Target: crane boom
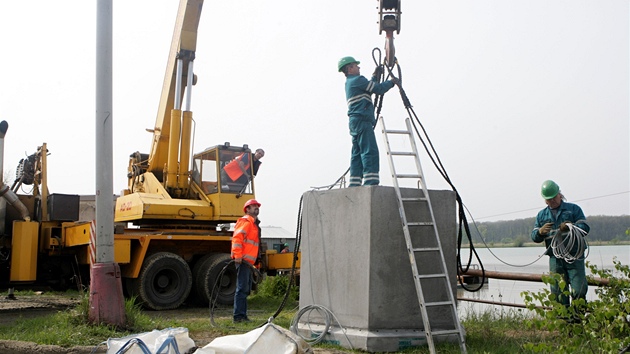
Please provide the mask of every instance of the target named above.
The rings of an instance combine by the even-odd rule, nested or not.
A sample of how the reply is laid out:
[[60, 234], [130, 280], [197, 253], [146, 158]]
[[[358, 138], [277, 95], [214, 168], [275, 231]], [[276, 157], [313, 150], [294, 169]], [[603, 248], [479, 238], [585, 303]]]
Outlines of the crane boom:
[[[162, 176], [164, 167], [168, 163], [169, 143], [173, 140], [180, 143], [180, 137], [171, 137], [171, 113], [174, 108], [181, 109], [181, 107], [175, 107], [176, 98], [180, 103], [183, 96], [183, 90], [176, 90], [178, 76], [177, 61], [182, 58], [182, 73], [188, 72], [195, 57], [198, 27], [204, 0], [181, 0], [179, 7], [163, 84], [162, 92], [159, 104], [150, 152], [148, 159], [148, 171], [153, 172], [157, 177]], [[181, 81], [184, 85], [189, 84], [187, 75], [179, 73]]]

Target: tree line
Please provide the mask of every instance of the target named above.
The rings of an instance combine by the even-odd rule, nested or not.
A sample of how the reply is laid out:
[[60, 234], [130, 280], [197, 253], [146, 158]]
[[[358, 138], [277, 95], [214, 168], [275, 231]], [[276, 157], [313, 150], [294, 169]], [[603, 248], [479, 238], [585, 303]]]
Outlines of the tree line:
[[[484, 241], [488, 244], [500, 243], [521, 246], [526, 242], [532, 242], [530, 235], [534, 227], [535, 217], [530, 218], [491, 222], [483, 222], [469, 223], [470, 231], [472, 236], [473, 244], [477, 247], [482, 247]], [[597, 216], [587, 216], [587, 223], [590, 227], [590, 231], [587, 237], [590, 242], [598, 241], [615, 243], [621, 241], [630, 241], [630, 215], [614, 216], [597, 215]], [[468, 239], [464, 238], [462, 242], [468, 244]]]

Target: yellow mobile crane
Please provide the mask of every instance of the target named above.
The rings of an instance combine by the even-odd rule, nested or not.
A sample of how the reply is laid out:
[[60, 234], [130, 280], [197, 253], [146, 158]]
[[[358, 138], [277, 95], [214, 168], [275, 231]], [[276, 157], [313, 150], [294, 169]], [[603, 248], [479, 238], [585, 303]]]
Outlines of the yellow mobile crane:
[[[118, 223], [132, 223], [136, 227], [116, 231], [114, 240], [129, 240], [130, 263], [120, 265], [126, 293], [137, 296], [148, 307], [154, 309], [176, 308], [185, 301], [191, 291], [204, 303], [208, 303], [215, 284], [219, 284], [217, 302], [225, 304], [232, 304], [236, 283], [236, 273], [232, 265], [226, 272], [221, 272], [230, 259], [231, 235], [228, 231], [229, 225], [243, 215], [243, 203], [254, 196], [252, 154], [247, 145], [236, 147], [226, 143], [209, 148], [193, 156], [191, 169], [190, 158], [193, 119], [191, 109], [192, 87], [196, 80], [193, 70], [197, 40], [197, 31], [204, 0], [181, 0], [179, 8], [155, 124], [150, 152], [146, 155], [135, 151], [130, 157], [128, 171], [128, 185], [116, 202], [114, 220]], [[226, 168], [232, 165], [239, 166], [240, 175], [236, 179]], [[223, 273], [221, 280], [216, 278]]]
[[[179, 8], [155, 124], [150, 152], [146, 154], [135, 152], [131, 154], [128, 167], [128, 186], [117, 199], [115, 209], [114, 259], [120, 266], [124, 293], [134, 295], [148, 308], [157, 310], [177, 308], [191, 296], [206, 304], [211, 298], [222, 304], [232, 304], [236, 285], [236, 270], [230, 262], [231, 236], [229, 225], [243, 215], [244, 201], [255, 197], [253, 179], [253, 157], [247, 145], [235, 146], [225, 143], [204, 150], [191, 158], [192, 113], [190, 109], [192, 87], [196, 80], [193, 70], [197, 39], [197, 32], [203, 0], [181, 0]], [[7, 280], [10, 285], [44, 282], [50, 284], [67, 285], [88, 274], [89, 265], [94, 262], [95, 242], [91, 222], [78, 222], [79, 196], [49, 195], [45, 179], [47, 149], [45, 144], [24, 163], [30, 173], [19, 173], [14, 192], [23, 184], [33, 183], [32, 194], [18, 196], [10, 190], [2, 196], [13, 201], [7, 209], [7, 229], [0, 238], [0, 283]], [[63, 210], [77, 210], [76, 213], [58, 213]]]

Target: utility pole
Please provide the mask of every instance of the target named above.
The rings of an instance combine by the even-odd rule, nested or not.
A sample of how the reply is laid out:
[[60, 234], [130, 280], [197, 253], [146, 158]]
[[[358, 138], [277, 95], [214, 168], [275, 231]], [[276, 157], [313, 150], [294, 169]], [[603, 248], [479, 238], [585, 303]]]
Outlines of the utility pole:
[[112, 147], [112, 121], [113, 117], [112, 106], [112, 58], [113, 0], [97, 0], [96, 77], [96, 143], [95, 150], [96, 172], [96, 236], [95, 249], [96, 256], [91, 266], [91, 276], [89, 306], [89, 320], [94, 323], [103, 323], [119, 326], [124, 324], [125, 318], [120, 269], [118, 264], [114, 262], [113, 174]]

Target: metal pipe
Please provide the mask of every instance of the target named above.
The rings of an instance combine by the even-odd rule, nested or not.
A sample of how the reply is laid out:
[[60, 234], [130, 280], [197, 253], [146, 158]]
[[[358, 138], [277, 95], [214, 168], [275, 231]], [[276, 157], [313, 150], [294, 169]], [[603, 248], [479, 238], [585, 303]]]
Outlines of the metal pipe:
[[[19, 199], [15, 193], [11, 191], [10, 187], [3, 183], [4, 144], [4, 140], [6, 133], [8, 129], [8, 124], [5, 120], [0, 123], [0, 197], [2, 197], [19, 212], [23, 220], [27, 221], [31, 220], [29, 211], [23, 203]], [[0, 211], [2, 215], [2, 233], [4, 233], [4, 216], [6, 212], [6, 204]]]
[[[4, 138], [8, 129], [8, 123], [3, 120], [0, 124], [0, 184], [4, 179], [3, 165], [4, 161]], [[6, 213], [6, 201], [0, 201], [0, 235], [5, 233]]]
[[183, 66], [183, 60], [181, 59], [177, 59], [176, 74], [175, 82], [174, 105], [174, 109], [179, 110], [181, 109], [181, 93]]
[[194, 79], [193, 68], [193, 61], [189, 61], [188, 64], [187, 82], [186, 93], [186, 100], [185, 111], [191, 111], [192, 89]]
[[188, 171], [190, 164], [191, 137], [192, 131], [192, 114], [191, 107], [193, 79], [193, 61], [189, 61], [188, 66], [185, 108], [182, 117], [182, 123], [180, 135], [181, 137], [179, 151], [180, 156], [179, 159], [179, 165], [177, 174], [178, 182], [178, 188], [182, 190], [183, 194], [187, 192], [188, 186]]
[[17, 196], [8, 186], [1, 182], [0, 183], [1, 187], [0, 188], [0, 197], [2, 197], [19, 212], [22, 219], [26, 221], [30, 221], [31, 220], [29, 212], [25, 205], [21, 202]]
[[[522, 308], [527, 308], [527, 306], [523, 304], [509, 303], [486, 300], [468, 298], [458, 297], [457, 300], [459, 301], [463, 301], [488, 304], [504, 306]], [[550, 307], [540, 306], [534, 306], [537, 308], [547, 309], [551, 309]]]
[[[485, 278], [501, 279], [512, 280], [527, 281], [538, 282], [543, 282], [542, 278], [543, 274], [519, 273], [501, 272], [476, 269], [470, 269], [466, 272], [460, 275], [465, 275], [481, 277], [485, 276]], [[587, 277], [588, 283], [589, 285], [598, 286], [607, 286], [610, 280], [597, 277]]]
[[4, 180], [3, 169], [4, 145], [4, 138], [8, 129], [8, 124], [7, 122], [3, 120], [0, 124], [0, 179]]

